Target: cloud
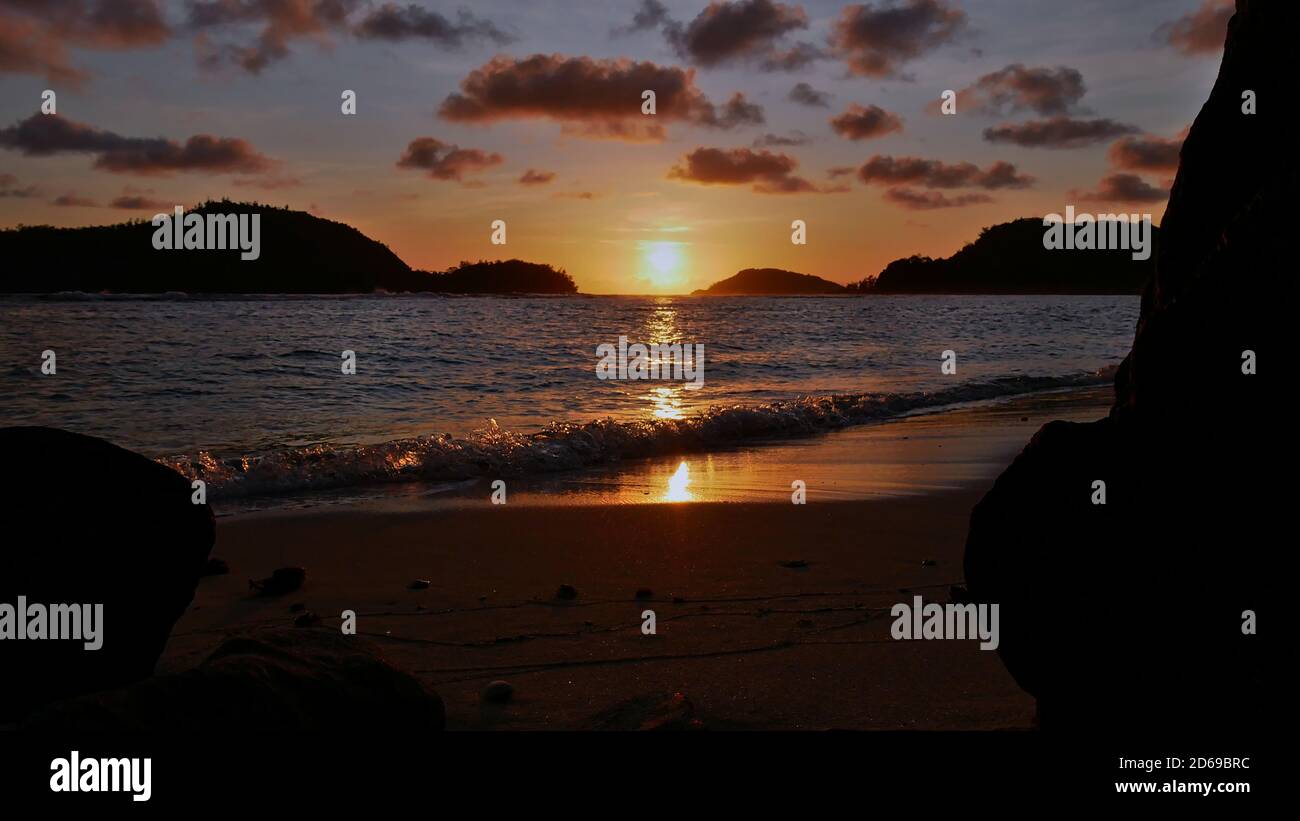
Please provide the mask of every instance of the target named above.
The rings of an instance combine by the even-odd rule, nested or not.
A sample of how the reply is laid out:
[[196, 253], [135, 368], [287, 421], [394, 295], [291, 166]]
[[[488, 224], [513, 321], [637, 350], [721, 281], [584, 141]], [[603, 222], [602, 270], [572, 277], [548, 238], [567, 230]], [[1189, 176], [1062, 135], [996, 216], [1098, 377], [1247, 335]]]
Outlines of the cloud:
[[84, 83], [89, 76], [70, 65], [63, 42], [48, 33], [44, 27], [33, 21], [0, 13], [0, 74], [11, 73], [42, 75], [52, 82], [70, 85], [75, 87]]
[[[1073, 110], [1087, 90], [1080, 72], [1067, 66], [1029, 68], [1017, 63], [980, 77], [975, 83], [957, 92], [957, 111], [996, 115], [1027, 110], [1044, 115], [1064, 114]], [[933, 113], [940, 113], [940, 101], [935, 100], [926, 108]]]
[[1151, 185], [1135, 174], [1125, 173], [1114, 173], [1105, 177], [1100, 181], [1098, 189], [1091, 191], [1071, 191], [1070, 195], [1081, 201], [1121, 202], [1130, 203], [1145, 203], [1164, 202], [1168, 196], [1168, 191]]
[[174, 172], [229, 173], [254, 173], [270, 169], [274, 164], [243, 139], [218, 137], [202, 134], [190, 137], [183, 143], [162, 137], [150, 138], [126, 137], [67, 119], [59, 115], [36, 114], [0, 131], [0, 148], [19, 151], [27, 156], [49, 156], [62, 153], [86, 153], [96, 155], [94, 167], [111, 172], [147, 175], [164, 175]]
[[264, 176], [251, 178], [236, 178], [231, 181], [235, 187], [248, 187], [266, 190], [277, 190], [300, 187], [303, 183], [301, 179], [293, 176], [284, 176], [272, 174]]
[[763, 135], [755, 139], [752, 144], [754, 148], [773, 147], [794, 147], [808, 144], [813, 140], [809, 136], [800, 131], [796, 130], [785, 136], [769, 133]]
[[903, 187], [887, 189], [883, 196], [889, 202], [909, 210], [930, 210], [959, 207], [994, 202], [993, 198], [981, 193], [970, 193], [949, 197], [937, 191], [918, 191]]
[[39, 186], [31, 185], [19, 188], [19, 180], [12, 174], [0, 173], [0, 198], [32, 198], [40, 195]]
[[470, 40], [486, 41], [501, 45], [513, 42], [515, 38], [500, 29], [492, 22], [475, 16], [466, 10], [460, 10], [454, 22], [438, 13], [413, 4], [403, 7], [391, 1], [371, 10], [353, 29], [355, 35], [364, 39], [382, 39], [395, 41], [416, 38], [431, 40], [448, 47], [458, 47]]
[[555, 172], [547, 171], [537, 171], [530, 168], [517, 180], [520, 185], [531, 186], [544, 185], [553, 181], [557, 176]]
[[99, 207], [98, 203], [94, 200], [71, 193], [67, 193], [59, 196], [52, 200], [50, 204], [59, 207]]
[[[634, 141], [662, 140], [665, 136], [662, 124], [677, 122], [722, 129], [763, 122], [762, 108], [749, 102], [738, 92], [719, 109], [694, 84], [694, 71], [642, 61], [537, 54], [521, 59], [501, 55], [469, 73], [460, 83], [460, 92], [449, 95], [438, 108], [438, 116], [452, 122], [481, 124], [510, 119], [549, 119], [561, 123], [564, 133], [576, 136]], [[642, 92], [649, 89], [656, 93], [656, 114], [652, 117], [641, 114]]]
[[788, 33], [808, 27], [808, 17], [802, 7], [766, 0], [713, 0], [692, 20], [684, 25], [665, 19], [661, 21], [668, 41], [680, 58], [700, 66], [712, 67], [729, 63], [759, 61], [767, 70], [793, 70], [802, 67], [819, 55], [815, 48], [807, 44], [799, 44], [784, 50], [778, 45]]
[[811, 107], [830, 107], [830, 95], [815, 89], [806, 82], [798, 82], [791, 90], [788, 95], [788, 99], [799, 104]]
[[853, 104], [844, 112], [830, 121], [831, 129], [841, 136], [851, 140], [861, 140], [875, 138], [903, 130], [903, 121], [898, 116], [875, 105], [865, 106]]
[[871, 77], [895, 76], [902, 64], [955, 39], [968, 26], [965, 12], [951, 6], [944, 0], [907, 0], [901, 3], [851, 5], [844, 8], [833, 26], [830, 43], [836, 55], [845, 60], [852, 74]]
[[52, 81], [75, 87], [83, 85], [90, 77], [89, 73], [71, 66], [67, 52], [68, 47], [101, 50], [117, 50], [158, 45], [170, 37], [171, 31], [156, 0], [1, 0], [0, 5], [0, 73], [16, 73], [42, 75]]
[[504, 156], [494, 152], [487, 152], [477, 149], [462, 149], [455, 145], [445, 143], [430, 137], [422, 137], [411, 141], [396, 165], [401, 168], [425, 170], [432, 179], [462, 181], [465, 174], [477, 173], [504, 162]]
[[1152, 135], [1145, 135], [1123, 138], [1113, 144], [1108, 151], [1108, 159], [1117, 168], [1133, 170], [1158, 171], [1176, 170], [1179, 163], [1179, 155], [1185, 134], [1171, 140]]
[[1052, 149], [1074, 149], [1139, 131], [1136, 127], [1106, 118], [1086, 120], [1075, 119], [1065, 116], [1059, 116], [1048, 119], [1031, 121], [1019, 124], [1005, 124], [983, 130], [984, 139], [990, 142], [1008, 142], [1024, 147], [1040, 147]]
[[864, 183], [888, 186], [903, 185], [918, 185], [925, 188], [958, 188], [973, 187], [987, 189], [1013, 189], [1030, 187], [1035, 181], [1034, 177], [1019, 173], [1013, 164], [998, 160], [985, 170], [970, 162], [948, 164], [941, 161], [912, 157], [898, 157], [874, 155], [858, 169], [858, 179]]
[[150, 210], [158, 212], [172, 208], [171, 204], [139, 195], [124, 194], [115, 198], [109, 202], [109, 207], [122, 210]]
[[643, 31], [653, 30], [665, 25], [670, 25], [672, 21], [667, 9], [659, 0], [642, 0], [631, 22], [627, 26], [615, 27], [610, 30], [611, 36], [624, 36]]
[[[309, 38], [328, 43], [330, 33], [346, 31], [347, 18], [360, 4], [360, 0], [187, 0], [189, 28], [199, 32], [195, 44], [200, 66], [206, 69], [215, 69], [230, 64], [237, 65], [251, 73], [259, 73], [268, 66], [290, 55], [289, 44], [294, 39]], [[260, 26], [260, 31], [249, 45], [215, 44], [206, 33], [210, 29], [247, 28]]]
[[1174, 21], [1160, 26], [1155, 33], [1155, 37], [1187, 56], [1220, 54], [1224, 46], [1229, 20], [1235, 12], [1233, 0], [1205, 0], [1197, 10]]
[[744, 148], [725, 149], [701, 147], [693, 150], [668, 172], [668, 178], [710, 185], [752, 185], [752, 190], [759, 193], [801, 193], [818, 191], [817, 187], [810, 182], [793, 174], [799, 163], [787, 154]]

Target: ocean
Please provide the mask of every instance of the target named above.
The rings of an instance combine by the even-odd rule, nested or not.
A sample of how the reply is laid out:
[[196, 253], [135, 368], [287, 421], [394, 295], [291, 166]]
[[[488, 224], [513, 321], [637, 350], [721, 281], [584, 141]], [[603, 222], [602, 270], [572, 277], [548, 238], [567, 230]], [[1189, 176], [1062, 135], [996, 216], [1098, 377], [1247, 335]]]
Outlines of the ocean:
[[[201, 297], [66, 295], [0, 297], [0, 425], [49, 425], [102, 437], [207, 481], [212, 500], [279, 496], [389, 482], [436, 482], [570, 470], [674, 452], [699, 452], [767, 439], [793, 439], [843, 427], [1016, 394], [1105, 383], [1130, 347], [1140, 302], [1132, 296], [1045, 296], [685, 297], [458, 297], [423, 295]], [[692, 391], [679, 380], [598, 380], [598, 345], [617, 345], [621, 335], [631, 342], [701, 344], [704, 349], [702, 386]], [[54, 351], [55, 374], [42, 373], [43, 351]], [[955, 354], [955, 374], [940, 369], [945, 350]], [[344, 351], [354, 352], [355, 373], [344, 373]]]

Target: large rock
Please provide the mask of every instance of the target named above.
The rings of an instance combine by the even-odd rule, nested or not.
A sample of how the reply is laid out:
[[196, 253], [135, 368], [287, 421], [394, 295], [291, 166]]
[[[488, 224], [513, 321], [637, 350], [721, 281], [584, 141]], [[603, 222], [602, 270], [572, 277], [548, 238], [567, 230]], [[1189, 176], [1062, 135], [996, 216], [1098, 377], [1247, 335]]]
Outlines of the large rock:
[[0, 604], [16, 606], [20, 595], [30, 603], [103, 605], [102, 647], [87, 651], [81, 641], [0, 640], [0, 721], [11, 719], [39, 703], [121, 685], [150, 676], [174, 624], [189, 605], [214, 540], [215, 526], [210, 508], [192, 503], [190, 482], [168, 468], [102, 440], [55, 429], [35, 427], [0, 428], [0, 452], [6, 461], [0, 475]]
[[191, 736], [316, 731], [408, 734], [417, 739], [421, 732], [444, 729], [445, 717], [442, 700], [409, 674], [389, 665], [370, 642], [332, 630], [278, 629], [229, 638], [196, 668], [175, 674], [157, 676], [125, 687], [59, 702], [32, 713], [22, 729], [42, 733], [165, 733]]
[[[1261, 612], [1274, 603], [1267, 580], [1278, 571], [1267, 548], [1282, 539], [1280, 467], [1291, 467], [1294, 451], [1275, 387], [1289, 363], [1280, 341], [1295, 276], [1283, 243], [1292, 239], [1290, 207], [1300, 189], [1288, 111], [1294, 63], [1290, 42], [1300, 4], [1238, 0], [1218, 80], [1188, 135], [1163, 225], [1155, 276], [1146, 291], [1132, 351], [1116, 376], [1116, 402], [1108, 419], [1089, 424], [1050, 423], [1039, 432], [972, 513], [965, 563], [970, 592], [976, 600], [1001, 604], [1001, 657], [1022, 687], [1037, 697], [1044, 730], [1071, 728], [1081, 731], [1251, 727], [1264, 719], [1259, 638], [1241, 632], [1243, 610]], [[1259, 113], [1242, 113], [1242, 93], [1255, 91]], [[1243, 374], [1243, 351], [1257, 357], [1259, 374]], [[1106, 504], [1091, 503], [1095, 480], [1106, 482]]]

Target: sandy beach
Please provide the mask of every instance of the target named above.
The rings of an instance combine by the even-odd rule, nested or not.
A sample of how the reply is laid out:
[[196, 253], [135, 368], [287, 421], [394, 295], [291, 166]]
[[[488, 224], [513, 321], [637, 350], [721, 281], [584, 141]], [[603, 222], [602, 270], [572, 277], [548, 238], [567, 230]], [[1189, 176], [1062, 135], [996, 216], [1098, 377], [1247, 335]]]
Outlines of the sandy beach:
[[[358, 633], [377, 643], [389, 661], [414, 673], [445, 699], [448, 729], [636, 728], [645, 725], [804, 729], [1026, 729], [1032, 726], [1034, 702], [1017, 687], [995, 655], [968, 641], [894, 641], [888, 608], [919, 594], [927, 601], [948, 601], [950, 586], [963, 583], [961, 559], [970, 508], [1046, 418], [1096, 418], [1104, 414], [1107, 390], [1031, 397], [846, 431], [811, 440], [713, 456], [715, 470], [694, 473], [698, 501], [670, 505], [638, 500], [669, 468], [659, 463], [623, 466], [622, 473], [549, 480], [550, 505], [541, 490], [524, 490], [504, 506], [469, 500], [431, 504], [410, 492], [379, 503], [223, 517], [213, 554], [229, 563], [231, 573], [202, 579], [192, 606], [175, 628], [158, 669], [171, 673], [194, 666], [228, 634], [291, 625], [306, 611], [322, 617], [318, 630], [339, 630], [342, 611], [355, 610]], [[295, 564], [307, 569], [303, 589], [278, 597], [251, 597], [247, 581]], [[482, 690], [494, 680], [510, 681], [515, 693], [506, 704], [484, 703]], [[769, 502], [737, 491], [742, 501], [720, 501], [726, 488], [765, 486]], [[808, 484], [808, 504], [790, 504], [788, 486], [793, 475]], [[643, 612], [655, 611], [656, 634], [643, 634]], [[573, 587], [577, 598], [557, 596], [561, 584]], [[428, 580], [427, 589], [408, 589], [414, 580]]]

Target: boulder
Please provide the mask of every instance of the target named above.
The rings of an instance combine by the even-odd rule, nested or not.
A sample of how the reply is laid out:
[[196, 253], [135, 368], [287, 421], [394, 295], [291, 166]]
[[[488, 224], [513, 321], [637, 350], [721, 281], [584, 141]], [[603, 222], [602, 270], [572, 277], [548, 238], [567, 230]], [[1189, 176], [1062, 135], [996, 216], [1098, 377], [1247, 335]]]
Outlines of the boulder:
[[0, 541], [0, 604], [16, 605], [19, 595], [30, 603], [103, 605], [102, 647], [87, 651], [81, 641], [2, 640], [0, 649], [0, 721], [11, 719], [39, 703], [126, 684], [151, 675], [175, 622], [189, 606], [215, 538], [215, 522], [209, 506], [192, 504], [190, 482], [179, 474], [147, 458], [94, 437], [44, 427], [0, 427], [0, 450], [6, 461], [0, 476], [0, 517], [5, 535]]
[[[1108, 418], [1087, 424], [1053, 422], [1042, 428], [972, 512], [964, 564], [971, 598], [1000, 605], [1002, 659], [1021, 686], [1037, 698], [1042, 730], [1142, 730], [1246, 728], [1266, 720], [1260, 695], [1263, 683], [1258, 637], [1242, 634], [1242, 612], [1271, 606], [1269, 547], [1283, 531], [1279, 466], [1290, 467], [1294, 453], [1276, 386], [1288, 363], [1280, 340], [1294, 275], [1282, 244], [1291, 240], [1289, 206], [1300, 190], [1286, 104], [1293, 60], [1288, 40], [1300, 14], [1297, 4], [1238, 0], [1217, 82], [1185, 141], [1162, 232], [1155, 273], [1145, 292], [1132, 350], [1116, 375], [1116, 401]], [[1258, 113], [1242, 113], [1242, 94], [1254, 90]], [[1093, 481], [1105, 481], [1106, 504], [1094, 504]], [[1243, 373], [1245, 351], [1256, 356], [1258, 374]]]
[[444, 729], [445, 715], [442, 700], [411, 675], [388, 664], [371, 642], [330, 629], [293, 630], [270, 629], [229, 638], [197, 667], [180, 673], [157, 676], [119, 689], [82, 696], [49, 705], [31, 714], [21, 729], [44, 733], [164, 733], [201, 737], [206, 734], [322, 732], [413, 733]]

